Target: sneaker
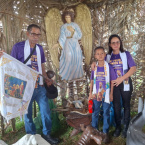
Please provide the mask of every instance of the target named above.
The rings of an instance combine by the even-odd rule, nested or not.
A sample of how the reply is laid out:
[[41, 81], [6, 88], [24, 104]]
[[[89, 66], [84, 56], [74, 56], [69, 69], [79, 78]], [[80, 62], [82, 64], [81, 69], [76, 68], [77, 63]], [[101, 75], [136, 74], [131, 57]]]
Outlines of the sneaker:
[[124, 138], [128, 137], [127, 136], [127, 131], [124, 131], [123, 129], [121, 137], [122, 136]]
[[127, 136], [128, 125], [124, 125], [124, 127], [122, 133], [122, 137], [124, 138], [128, 137]]

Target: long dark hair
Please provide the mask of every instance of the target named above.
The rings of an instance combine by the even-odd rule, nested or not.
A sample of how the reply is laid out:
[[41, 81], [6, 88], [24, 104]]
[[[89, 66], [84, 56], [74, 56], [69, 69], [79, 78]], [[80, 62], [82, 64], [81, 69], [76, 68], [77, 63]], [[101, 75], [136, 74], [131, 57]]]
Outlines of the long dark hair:
[[123, 52], [124, 52], [124, 50], [121, 38], [116, 34], [114, 34], [110, 36], [109, 39], [108, 45], [109, 49], [108, 55], [109, 54], [111, 54], [113, 50], [111, 46], [110, 46], [112, 38], [117, 37], [119, 39], [120, 43], [120, 51]]

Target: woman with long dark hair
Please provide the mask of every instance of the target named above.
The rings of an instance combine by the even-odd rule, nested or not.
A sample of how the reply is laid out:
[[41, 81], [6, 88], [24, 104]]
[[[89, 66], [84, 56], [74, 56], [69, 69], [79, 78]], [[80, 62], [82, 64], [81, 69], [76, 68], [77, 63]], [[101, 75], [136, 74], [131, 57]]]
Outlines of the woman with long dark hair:
[[[124, 50], [122, 42], [119, 36], [115, 34], [110, 36], [108, 44], [109, 48], [109, 52], [106, 57], [107, 61], [111, 64], [114, 69], [116, 73], [117, 79], [113, 82], [114, 84], [113, 99], [114, 109], [115, 115], [116, 129], [114, 133], [114, 137], [118, 137], [120, 135], [121, 131], [121, 106], [120, 97], [122, 97], [124, 112], [124, 127], [122, 133], [122, 137], [126, 138], [127, 134], [127, 130], [129, 125], [130, 119], [130, 102], [133, 89], [132, 82], [130, 76], [134, 74], [136, 70], [136, 65], [134, 61], [129, 52]], [[118, 73], [119, 71], [121, 74], [120, 76]]]

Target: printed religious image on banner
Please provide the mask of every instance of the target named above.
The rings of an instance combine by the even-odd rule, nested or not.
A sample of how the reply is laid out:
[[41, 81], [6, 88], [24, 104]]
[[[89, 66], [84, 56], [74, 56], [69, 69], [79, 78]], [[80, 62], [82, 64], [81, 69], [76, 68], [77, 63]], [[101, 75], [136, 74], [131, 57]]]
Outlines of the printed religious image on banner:
[[96, 80], [97, 94], [97, 101], [103, 101], [101, 100], [105, 98], [106, 87], [105, 76], [105, 72], [102, 70], [101, 72], [97, 72], [96, 76]]
[[39, 72], [35, 71], [21, 62], [9, 55], [5, 53], [4, 53], [2, 57], [0, 59], [0, 101], [0, 107], [1, 115], [8, 121], [13, 118], [19, 117], [19, 115], [22, 119], [22, 116], [28, 112], [28, 106], [33, 94], [34, 89], [38, 73]]
[[117, 77], [121, 77], [122, 76], [121, 71], [122, 70], [117, 70]]
[[123, 76], [123, 67], [122, 60], [120, 59], [116, 59], [114, 60], [110, 60], [109, 64], [110, 63], [112, 66], [113, 64], [113, 67], [117, 75], [117, 77], [119, 77]]
[[105, 90], [103, 86], [104, 86], [104, 83], [103, 82], [99, 82], [99, 88], [98, 92], [97, 101], [102, 101], [102, 100], [104, 97]]
[[18, 99], [22, 99], [24, 94], [25, 89], [27, 82], [12, 76], [5, 74], [4, 78], [4, 82], [5, 94], [7, 96], [13, 97]]

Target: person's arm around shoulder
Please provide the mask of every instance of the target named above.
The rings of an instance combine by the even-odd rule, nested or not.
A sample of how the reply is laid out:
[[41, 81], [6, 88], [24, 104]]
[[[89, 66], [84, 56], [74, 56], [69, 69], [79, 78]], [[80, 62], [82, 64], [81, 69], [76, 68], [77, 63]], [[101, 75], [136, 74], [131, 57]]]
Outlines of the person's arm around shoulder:
[[91, 70], [94, 71], [95, 70], [96, 62], [94, 62], [96, 61], [92, 62], [91, 66]]

